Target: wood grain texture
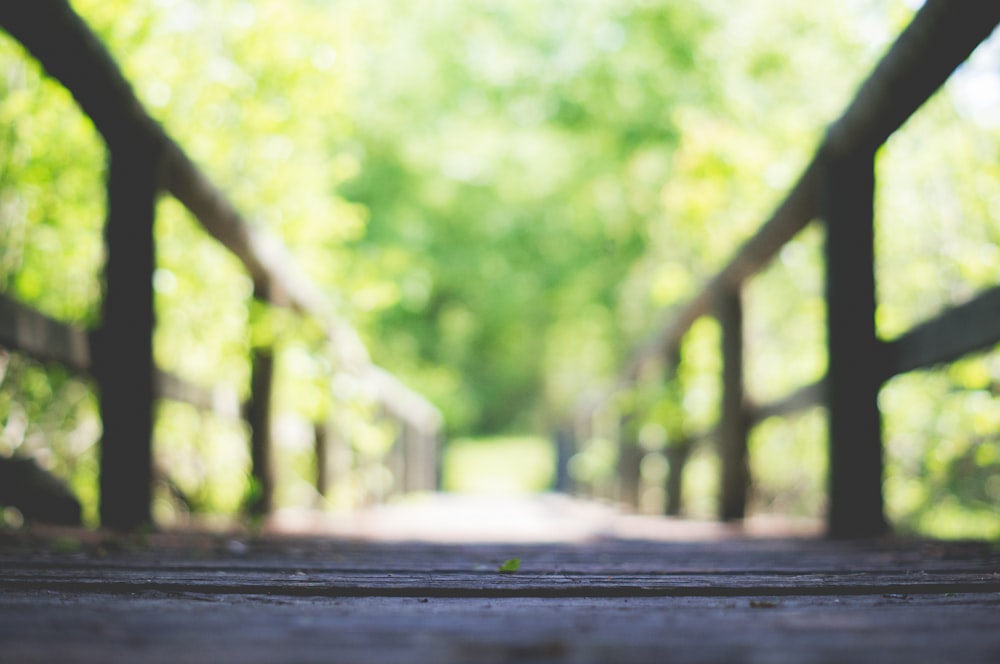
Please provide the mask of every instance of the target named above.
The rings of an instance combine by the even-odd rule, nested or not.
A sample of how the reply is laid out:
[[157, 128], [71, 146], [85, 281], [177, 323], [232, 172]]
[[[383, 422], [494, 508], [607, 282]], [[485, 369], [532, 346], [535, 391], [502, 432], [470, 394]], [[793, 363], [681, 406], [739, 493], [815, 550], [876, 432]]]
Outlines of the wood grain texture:
[[[92, 536], [74, 548], [25, 536], [0, 536], [0, 640], [4, 661], [180, 661], [509, 662], [922, 661], [991, 662], [1000, 654], [1000, 554], [994, 545], [895, 539], [849, 542], [801, 539], [688, 542], [605, 540], [582, 544], [487, 545], [483, 544], [387, 543], [311, 538], [261, 538], [168, 534], [123, 541]], [[523, 560], [518, 574], [498, 574], [497, 565], [514, 556]]]

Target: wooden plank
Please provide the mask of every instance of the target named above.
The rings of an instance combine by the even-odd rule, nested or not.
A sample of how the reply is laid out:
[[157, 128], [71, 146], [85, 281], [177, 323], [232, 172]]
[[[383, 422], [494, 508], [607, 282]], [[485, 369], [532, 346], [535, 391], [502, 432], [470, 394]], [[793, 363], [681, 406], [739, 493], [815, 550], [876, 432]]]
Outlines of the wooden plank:
[[153, 398], [155, 394], [152, 338], [155, 318], [152, 279], [155, 264], [153, 226], [162, 155], [156, 146], [138, 135], [112, 150], [108, 178], [108, 217], [105, 229], [106, 250], [105, 285], [102, 322], [94, 337], [94, 375], [98, 383], [103, 431], [100, 456], [100, 516], [103, 525], [119, 530], [134, 530], [151, 522]]
[[952, 361], [966, 354], [991, 348], [1000, 341], [1000, 285], [984, 292], [971, 301], [947, 310], [936, 317], [919, 325], [887, 344], [889, 361], [886, 372], [889, 376]]
[[826, 227], [825, 248], [828, 356], [827, 384], [829, 443], [829, 476], [828, 527], [830, 535], [837, 537], [871, 536], [883, 533], [887, 527], [883, 512], [881, 419], [877, 401], [882, 382], [881, 360], [884, 356], [875, 328], [874, 233], [873, 229], [874, 153], [847, 156], [829, 155], [824, 165], [822, 180], [823, 215]]
[[[985, 543], [896, 539], [847, 541], [742, 539], [695, 542], [657, 542], [638, 540], [616, 540], [579, 544], [462, 545], [407, 543], [396, 544], [314, 538], [248, 538], [237, 542], [232, 535], [189, 534], [180, 538], [173, 534], [153, 535], [143, 548], [123, 548], [103, 538], [77, 551], [68, 550], [62, 534], [61, 553], [40, 554], [23, 546], [0, 545], [0, 596], [29, 592], [132, 597], [151, 594], [212, 596], [220, 603], [239, 596], [267, 595], [272, 598], [545, 598], [549, 599], [726, 598], [911, 597], [962, 593], [972, 595], [1000, 594], [1000, 551]], [[498, 573], [499, 563], [515, 556], [522, 560], [518, 573]]]
[[[310, 574], [383, 578], [388, 585], [397, 582], [396, 575], [474, 575], [504, 583], [525, 581], [532, 584], [547, 576], [642, 577], [733, 577], [736, 584], [740, 575], [759, 577], [837, 576], [848, 582], [850, 576], [910, 575], [916, 582], [934, 575], [972, 575], [984, 580], [1000, 581], [1000, 550], [993, 542], [941, 541], [903, 537], [845, 540], [798, 537], [785, 538], [721, 537], [719, 529], [712, 538], [699, 540], [595, 539], [580, 543], [525, 542], [452, 544], [445, 541], [379, 541], [322, 537], [191, 531], [154, 532], [142, 537], [114, 537], [98, 531], [35, 528], [29, 531], [0, 531], [0, 580], [12, 575], [22, 578], [66, 575], [98, 579], [117, 570], [132, 578], [154, 578], [161, 570], [176, 581], [183, 573], [207, 580], [220, 576], [251, 577], [258, 573], [284, 579]], [[502, 561], [516, 557], [522, 560], [521, 569], [511, 576], [496, 571]], [[425, 508], [422, 515], [415, 511], [413, 518], [445, 517], [448, 513]]]
[[89, 335], [88, 331], [75, 326], [57, 321], [5, 295], [0, 294], [0, 346], [13, 350], [21, 351], [41, 361], [54, 361], [80, 372], [88, 372], [91, 367], [91, 356]]
[[[646, 540], [603, 540], [580, 544], [452, 545], [436, 543], [385, 543], [312, 537], [251, 537], [220, 533], [154, 533], [143, 540], [109, 539], [99, 533], [83, 532], [79, 550], [67, 547], [65, 530], [44, 549], [38, 530], [25, 533], [0, 533], [0, 640], [6, 658], [46, 661], [200, 661], [237, 658], [241, 661], [328, 661], [331, 655], [353, 662], [588, 661], [661, 662], [665, 651], [683, 661], [915, 661], [939, 654], [941, 661], [993, 661], [1000, 644], [1000, 551], [989, 543], [928, 541], [899, 538], [842, 542], [808, 539], [657, 542]], [[498, 564], [515, 556], [523, 561], [517, 574], [499, 574]]]
[[95, 593], [118, 595], [146, 593], [196, 593], [216, 595], [268, 595], [274, 597], [352, 597], [527, 598], [746, 597], [751, 596], [790, 597], [814, 596], [919, 595], [953, 593], [1000, 593], [1000, 579], [984, 573], [939, 573], [916, 576], [908, 572], [883, 573], [761, 574], [676, 574], [644, 575], [603, 572], [584, 574], [526, 571], [516, 574], [446, 570], [418, 573], [390, 568], [374, 572], [343, 573], [301, 569], [276, 571], [222, 569], [201, 571], [146, 568], [137, 570], [107, 567], [95, 575], [91, 569], [53, 571], [38, 567], [4, 571], [0, 577], [0, 588], [5, 592], [31, 591]]
[[726, 662], [993, 662], [1000, 643], [997, 616], [1000, 603], [991, 595], [785, 598], [659, 598], [547, 600], [524, 598], [496, 599], [370, 598], [340, 599], [251, 596], [226, 599], [200, 594], [149, 594], [128, 598], [19, 593], [0, 597], [0, 640], [9, 661], [204, 662], [340, 661], [361, 664], [392, 662], [451, 664], [462, 662]]

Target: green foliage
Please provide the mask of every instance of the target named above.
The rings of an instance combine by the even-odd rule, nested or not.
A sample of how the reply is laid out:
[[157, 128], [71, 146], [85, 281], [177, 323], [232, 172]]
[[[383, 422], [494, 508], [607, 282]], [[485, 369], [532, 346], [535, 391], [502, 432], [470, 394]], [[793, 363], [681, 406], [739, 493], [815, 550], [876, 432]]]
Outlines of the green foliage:
[[43, 76], [38, 65], [24, 53], [20, 46], [5, 35], [0, 36], [0, 171], [0, 290], [26, 301], [55, 318], [93, 322], [97, 318], [100, 287], [98, 276], [104, 253], [100, 233], [103, 220], [103, 147], [89, 119], [77, 110], [67, 90]]
[[85, 523], [94, 524], [97, 517], [96, 483], [97, 479], [97, 443], [101, 430], [96, 401], [90, 385], [57, 367], [44, 367], [17, 354], [0, 353], [0, 455], [31, 457], [57, 477], [69, 479], [71, 488], [82, 503]]
[[579, 386], [615, 369], [626, 341], [615, 321], [619, 286], [645, 245], [645, 216], [654, 205], [678, 133], [670, 109], [696, 87], [693, 67], [694, 39], [705, 20], [697, 10], [673, 5], [645, 6], [594, 1], [572, 9], [537, 2], [506, 6], [484, 2], [461, 4], [434, 2], [419, 13], [397, 11], [389, 24], [372, 10], [372, 41], [361, 40], [361, 59], [373, 82], [355, 99], [359, 144], [346, 147], [362, 153], [360, 174], [340, 190], [371, 209], [371, 222], [357, 249], [375, 261], [403, 252], [417, 255], [408, 265], [398, 261], [400, 293], [417, 292], [379, 315], [376, 354], [386, 347], [413, 352], [416, 365], [448, 366], [450, 376], [462, 376], [461, 384], [416, 381], [444, 407], [451, 430], [487, 433], [522, 429], [567, 412]]
[[[374, 357], [442, 408], [452, 437], [544, 432], [571, 413], [582, 393], [611, 381], [625, 356], [662, 315], [685, 302], [773, 210], [853, 91], [913, 10], [897, 1], [811, 4], [780, 0], [755, 3], [594, 0], [572, 3], [428, 0], [416, 11], [402, 0], [345, 0], [333, 6], [307, 0], [74, 0], [74, 6], [105, 40], [153, 114], [262, 231], [280, 238], [335, 311], [359, 328]], [[158, 207], [155, 354], [161, 367], [202, 385], [221, 385], [246, 398], [251, 347], [276, 344], [281, 425], [279, 504], [314, 502], [306, 477], [313, 472], [307, 422], [327, 421], [363, 472], [337, 479], [337, 504], [355, 504], [393, 484], [380, 460], [399, 432], [380, 417], [367, 389], [340, 370], [314, 330], [295, 330], [284, 314], [254, 302], [249, 278], [176, 202], [165, 198]], [[998, 127], [964, 105], [959, 83], [932, 100], [878, 156], [878, 332], [888, 338], [1000, 281], [997, 180]], [[0, 290], [62, 320], [93, 326], [100, 316], [104, 150], [90, 123], [12, 40], [0, 35]], [[894, 521], [923, 533], [995, 533], [1000, 492], [996, 408], [1000, 370], [993, 352], [891, 382], [882, 395], [888, 462], [886, 493]], [[748, 388], [756, 402], [778, 398], [825, 373], [819, 227], [792, 241], [746, 291]], [[570, 466], [575, 477], [611, 494], [617, 417], [627, 411], [647, 454], [644, 476], [661, 483], [669, 447], [715, 423], [720, 390], [719, 327], [709, 317], [697, 322], [683, 345], [680, 373], [668, 386], [651, 374], [623, 402], [595, 415], [596, 431]], [[87, 383], [13, 356], [0, 390], [3, 451], [46, 455], [95, 506], [97, 420], [95, 398]], [[162, 406], [156, 429], [156, 459], [199, 511], [235, 511], [246, 492], [247, 457], [242, 427], [172, 404]], [[797, 420], [763, 423], [751, 441], [757, 508], [817, 515], [822, 509], [822, 418], [812, 411]], [[683, 490], [692, 515], [711, 515], [718, 465], [707, 445], [691, 457]], [[507, 454], [513, 463], [550, 473], [552, 459], [523, 447]], [[157, 509], [171, 514], [178, 506], [161, 490]], [[454, 460], [472, 447], [456, 443]], [[465, 466], [450, 477], [475, 477]]]
[[815, 408], [790, 418], [771, 418], [754, 428], [748, 443], [751, 474], [755, 481], [751, 510], [758, 512], [789, 515], [799, 517], [815, 517], [825, 513], [825, 496], [821, 489], [825, 486], [827, 466], [827, 422], [823, 409]]

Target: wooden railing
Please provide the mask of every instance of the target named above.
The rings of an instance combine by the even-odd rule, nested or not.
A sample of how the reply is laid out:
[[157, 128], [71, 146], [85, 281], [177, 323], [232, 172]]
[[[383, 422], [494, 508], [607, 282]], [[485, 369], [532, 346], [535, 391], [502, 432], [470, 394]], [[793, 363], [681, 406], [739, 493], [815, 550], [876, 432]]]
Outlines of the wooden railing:
[[[827, 406], [829, 436], [828, 531], [832, 536], [868, 536], [886, 531], [882, 489], [883, 467], [880, 414], [876, 398], [884, 382], [894, 375], [946, 362], [1000, 342], [1000, 286], [989, 289], [968, 303], [945, 312], [891, 341], [880, 340], [876, 335], [873, 233], [874, 158], [876, 151], [950, 76], [1000, 21], [1000, 3], [977, 0], [928, 0], [858, 91], [843, 115], [830, 127], [807, 168], [774, 213], [692, 300], [672, 313], [631, 355], [612, 392], [578, 407], [577, 430], [618, 393], [631, 389], [650, 367], [664, 367], [662, 380], [674, 380], [684, 337], [698, 318], [713, 314], [721, 324], [723, 364], [721, 414], [714, 433], [721, 459], [720, 517], [725, 520], [744, 517], [749, 486], [747, 439], [750, 428], [767, 417], [785, 415], [816, 405]], [[765, 267], [778, 251], [814, 219], [822, 220], [825, 230], [825, 269], [829, 366], [825, 378], [774, 403], [752, 406], [744, 388], [742, 290], [747, 281]], [[633, 500], [638, 470], [634, 441], [624, 440], [619, 453], [619, 478], [626, 500]], [[686, 447], [713, 434], [689, 436], [687, 445], [681, 445], [671, 467], [666, 490], [669, 509], [676, 512], [680, 497], [680, 476]]]
[[[153, 225], [157, 197], [170, 193], [195, 216], [207, 232], [240, 260], [254, 283], [254, 299], [298, 313], [298, 320], [321, 327], [337, 370], [347, 372], [371, 387], [385, 416], [398, 422], [399, 437], [391, 455], [406, 491], [435, 488], [441, 417], [437, 409], [386, 371], [374, 365], [356, 331], [333, 312], [318, 289], [296, 269], [279, 242], [251, 226], [141, 105], [109, 52], [65, 0], [34, 0], [0, 3], [0, 26], [23, 45], [51, 75], [69, 90], [105, 140], [108, 152], [105, 289], [100, 327], [92, 331], [52, 319], [7, 296], [0, 295], [0, 345], [92, 375], [98, 384], [103, 431], [100, 465], [100, 519], [105, 526], [128, 530], [151, 522], [152, 434], [155, 398], [178, 399], [215, 412], [223, 402], [234, 403], [235, 397], [221, 398], [217, 390], [197, 387], [154, 367], [152, 341], [155, 322], [152, 280], [155, 263]], [[250, 399], [242, 410], [250, 425], [252, 469], [256, 487], [255, 511], [264, 513], [272, 508], [275, 477], [271, 462], [271, 398], [275, 354], [272, 346], [253, 349]], [[321, 422], [317, 430], [318, 484], [321, 491], [326, 487], [324, 432]]]

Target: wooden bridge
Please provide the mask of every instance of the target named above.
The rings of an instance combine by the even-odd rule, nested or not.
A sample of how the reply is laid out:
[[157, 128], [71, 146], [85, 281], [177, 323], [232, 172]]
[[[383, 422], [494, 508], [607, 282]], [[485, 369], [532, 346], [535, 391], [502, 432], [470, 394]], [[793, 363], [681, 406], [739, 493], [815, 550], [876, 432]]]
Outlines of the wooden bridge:
[[[1000, 21], [1000, 4], [975, 0], [928, 0], [826, 135], [809, 166], [769, 220], [695, 298], [654, 331], [622, 370], [616, 392], [648, 379], [673, 380], [684, 333], [703, 315], [717, 315], [723, 328], [724, 386], [717, 438], [723, 471], [719, 516], [726, 522], [701, 531], [658, 516], [630, 532], [616, 515], [611, 530], [586, 532], [571, 541], [453, 543], [427, 532], [423, 542], [375, 541], [361, 537], [200, 532], [131, 534], [151, 523], [153, 403], [176, 398], [210, 410], [219, 408], [219, 391], [186, 383], [155, 368], [152, 352], [155, 200], [165, 193], [177, 198], [244, 265], [260, 303], [293, 311], [305, 325], [317, 326], [338, 366], [370, 385], [398, 432], [393, 459], [406, 491], [436, 487], [440, 416], [428, 402], [371, 361], [357, 334], [292, 266], [276, 242], [253, 228], [142, 107], [109, 54], [64, 0], [0, 4], [0, 24], [70, 91], [104, 138], [109, 152], [106, 286], [101, 327], [91, 331], [46, 316], [7, 296], [0, 297], [0, 345], [92, 375], [99, 386], [102, 422], [100, 512], [105, 531], [35, 529], [3, 533], [0, 545], [0, 658], [5, 661], [270, 660], [319, 661], [657, 661], [671, 657], [691, 661], [996, 661], [1000, 652], [1000, 555], [992, 544], [915, 541], [888, 536], [882, 501], [882, 450], [877, 392], [890, 376], [993, 347], [1000, 339], [1000, 286], [888, 342], [876, 336], [872, 236], [875, 151], [952, 73]], [[775, 403], [753, 406], [744, 391], [741, 287], [814, 218], [825, 225], [829, 356], [827, 377]], [[749, 482], [746, 437], [754, 422], [819, 403], [829, 410], [830, 452], [828, 539], [773, 530], [756, 537], [751, 522], [741, 526]], [[270, 394], [274, 371], [273, 348], [254, 348], [251, 395], [240, 411], [249, 423], [257, 513], [270, 511], [273, 491]], [[583, 405], [563, 440], [569, 451], [613, 395]], [[619, 480], [626, 489], [637, 482], [636, 442], [621, 437]], [[672, 465], [667, 492], [676, 508], [682, 461]], [[560, 503], [547, 517], [564, 524], [580, 517]], [[447, 524], [455, 515], [424, 505], [433, 520]], [[323, 422], [317, 423], [317, 458], [326, 454]]]

